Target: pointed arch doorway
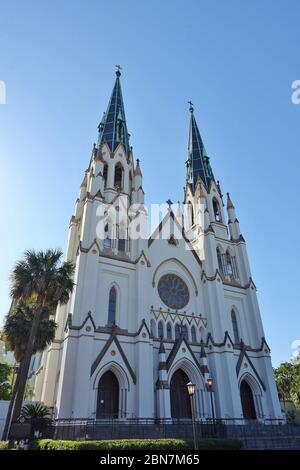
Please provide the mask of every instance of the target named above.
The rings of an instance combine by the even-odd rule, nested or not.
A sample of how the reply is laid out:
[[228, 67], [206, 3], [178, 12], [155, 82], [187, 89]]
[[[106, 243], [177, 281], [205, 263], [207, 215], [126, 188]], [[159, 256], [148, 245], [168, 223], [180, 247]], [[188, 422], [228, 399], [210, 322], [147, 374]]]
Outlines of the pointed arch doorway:
[[171, 414], [172, 418], [182, 419], [185, 418], [192, 418], [190, 400], [187, 388], [187, 384], [190, 380], [186, 374], [182, 369], [177, 369], [179, 370], [175, 371], [171, 379], [170, 387], [171, 409]]
[[250, 386], [247, 382], [248, 381], [243, 380], [241, 383], [240, 388], [240, 393], [242, 408], [244, 419], [250, 420], [254, 420], [257, 418], [256, 413], [253, 395], [252, 390]]
[[118, 418], [119, 400], [119, 385], [118, 380], [114, 373], [110, 371], [106, 371], [100, 379], [98, 389], [97, 408], [96, 417], [97, 419], [110, 418]]

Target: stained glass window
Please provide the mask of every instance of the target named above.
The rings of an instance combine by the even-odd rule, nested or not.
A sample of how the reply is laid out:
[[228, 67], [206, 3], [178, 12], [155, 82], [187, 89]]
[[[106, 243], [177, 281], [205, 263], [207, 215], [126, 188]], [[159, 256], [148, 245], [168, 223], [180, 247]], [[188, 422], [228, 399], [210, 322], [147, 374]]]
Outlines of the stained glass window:
[[115, 286], [110, 289], [109, 297], [108, 316], [108, 324], [115, 324], [116, 320], [116, 308], [117, 294]]
[[189, 338], [189, 334], [187, 325], [184, 325], [183, 328], [183, 333], [186, 339], [188, 340]]
[[158, 324], [158, 336], [159, 338], [163, 338], [164, 336], [164, 330], [162, 321], [161, 320]]
[[111, 241], [109, 229], [109, 225], [107, 223], [104, 229], [104, 235], [103, 246], [106, 248], [111, 248]]
[[234, 336], [234, 340], [237, 344], [240, 340], [240, 338], [239, 333], [237, 320], [235, 311], [233, 310], [232, 309], [231, 314], [232, 324]]
[[172, 339], [172, 327], [170, 323], [168, 321], [167, 328], [167, 337], [168, 339]]
[[233, 270], [231, 256], [229, 252], [227, 252], [226, 255], [226, 265], [227, 273], [229, 276], [233, 276]]
[[222, 259], [222, 255], [219, 249], [217, 249], [217, 258], [219, 271], [222, 275], [224, 273]]
[[161, 277], [158, 284], [158, 292], [161, 299], [169, 308], [177, 310], [185, 307], [189, 301], [189, 292], [188, 288], [183, 280], [177, 276], [173, 274], [168, 274]]
[[191, 330], [191, 334], [192, 342], [196, 343], [197, 342], [197, 338], [195, 326], [192, 326]]
[[156, 325], [154, 320], [152, 318], [151, 323], [151, 333], [154, 338], [156, 335]]
[[222, 222], [221, 217], [219, 205], [216, 199], [214, 197], [213, 202], [213, 207], [215, 219], [217, 221]]
[[103, 172], [104, 184], [104, 188], [106, 188], [107, 184], [108, 170], [108, 166], [106, 163], [104, 166]]
[[180, 325], [177, 323], [175, 326], [175, 339], [178, 339], [180, 336]]

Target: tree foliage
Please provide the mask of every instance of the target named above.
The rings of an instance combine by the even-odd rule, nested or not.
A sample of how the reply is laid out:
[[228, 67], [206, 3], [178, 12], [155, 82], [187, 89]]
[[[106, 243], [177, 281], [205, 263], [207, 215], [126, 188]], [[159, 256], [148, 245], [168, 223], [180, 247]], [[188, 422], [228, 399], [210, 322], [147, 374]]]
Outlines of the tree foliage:
[[13, 367], [8, 364], [3, 363], [1, 364], [0, 365], [0, 400], [10, 400], [12, 391], [11, 386], [11, 378]]
[[[6, 317], [3, 332], [4, 341], [6, 346], [9, 350], [14, 352], [15, 358], [17, 362], [21, 362], [24, 356], [28, 342], [34, 314], [32, 306], [32, 300], [26, 302], [22, 300]], [[56, 323], [48, 317], [54, 312], [48, 306], [43, 309], [37, 335], [36, 335], [33, 353], [44, 350], [47, 345], [51, 343], [55, 336]]]
[[290, 362], [286, 362], [282, 363], [278, 367], [274, 369], [275, 380], [277, 385], [278, 391], [284, 401], [292, 401], [296, 406], [300, 406], [300, 363], [299, 357], [294, 360]]
[[[3, 434], [6, 437], [9, 433], [10, 422], [17, 421], [20, 415], [32, 354], [40, 349], [39, 339], [42, 332], [43, 315], [47, 312], [46, 330], [48, 335], [49, 329], [49, 314], [55, 310], [58, 304], [67, 304], [74, 286], [73, 279], [75, 266], [72, 262], [68, 261], [61, 263], [62, 253], [60, 250], [50, 250], [43, 251], [28, 250], [24, 253], [24, 257], [19, 261], [15, 265], [11, 275], [11, 296], [14, 304], [25, 309], [31, 301], [32, 322], [29, 322], [29, 334], [26, 334], [20, 330], [18, 322], [8, 314], [7, 321], [16, 322], [15, 328], [11, 328], [11, 337], [7, 327], [5, 336], [8, 343], [17, 355], [20, 353], [22, 358], [16, 381], [16, 384], [7, 417]], [[15, 330], [18, 330], [18, 336], [13, 335]], [[21, 343], [15, 340], [22, 337]], [[24, 321], [24, 310], [21, 315]], [[25, 317], [28, 312], [25, 311]]]
[[33, 436], [35, 431], [39, 431], [41, 432], [45, 429], [47, 425], [51, 424], [51, 417], [50, 408], [43, 404], [39, 403], [33, 403], [31, 404], [27, 404], [22, 407], [21, 413], [21, 417], [23, 421], [31, 424], [32, 436]]

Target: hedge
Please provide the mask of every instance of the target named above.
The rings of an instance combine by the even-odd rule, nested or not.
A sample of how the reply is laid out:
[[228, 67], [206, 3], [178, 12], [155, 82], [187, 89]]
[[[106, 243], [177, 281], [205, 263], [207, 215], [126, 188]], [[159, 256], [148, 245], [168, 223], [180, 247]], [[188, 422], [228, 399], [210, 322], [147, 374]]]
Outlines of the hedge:
[[3, 450], [8, 450], [8, 441], [0, 441], [0, 451]]
[[[41, 439], [30, 442], [29, 450], [180, 450], [189, 450], [193, 449], [193, 443], [191, 440], [175, 439], [129, 439], [113, 440], [91, 441], [69, 441], [45, 439]], [[242, 441], [233, 439], [200, 439], [198, 445], [199, 450], [237, 450], [242, 448]]]

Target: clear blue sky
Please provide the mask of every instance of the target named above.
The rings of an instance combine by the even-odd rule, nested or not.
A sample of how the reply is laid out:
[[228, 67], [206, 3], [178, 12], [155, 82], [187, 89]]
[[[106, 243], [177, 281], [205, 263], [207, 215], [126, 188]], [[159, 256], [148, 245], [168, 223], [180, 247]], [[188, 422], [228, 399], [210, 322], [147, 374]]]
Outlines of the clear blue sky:
[[141, 159], [147, 203], [161, 203], [169, 197], [174, 201], [181, 200], [185, 176], [184, 163], [187, 155], [188, 113], [187, 100], [192, 99], [201, 133], [216, 177], [220, 179], [223, 192], [230, 191], [247, 245], [254, 279], [256, 284], [267, 338], [272, 350], [274, 365], [292, 356], [291, 342], [300, 338], [299, 237], [299, 137], [300, 107], [291, 103], [291, 83], [300, 77], [300, 1], [236, 0], [219, 1], [181, 0], [157, 1], [111, 0], [67, 1], [1, 0], [0, 57], [0, 79], [6, 82], [8, 104], [0, 106], [0, 196], [1, 206], [0, 317], [6, 313], [10, 305], [8, 275], [13, 265], [27, 248], [66, 247], [68, 224], [97, 131], [98, 122], [107, 105], [114, 81], [114, 64], [123, 65], [122, 82], [128, 126], [135, 155]]

